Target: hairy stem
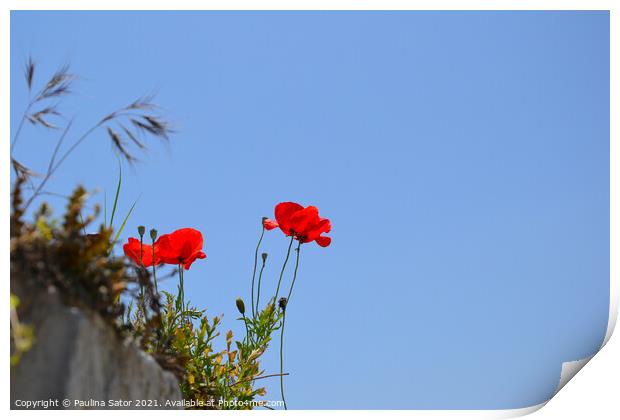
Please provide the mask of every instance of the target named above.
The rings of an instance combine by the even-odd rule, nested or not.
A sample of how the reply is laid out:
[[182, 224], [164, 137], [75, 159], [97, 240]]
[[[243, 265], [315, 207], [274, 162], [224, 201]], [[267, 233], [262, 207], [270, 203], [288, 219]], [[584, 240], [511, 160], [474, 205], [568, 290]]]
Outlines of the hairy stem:
[[296, 280], [299, 263], [300, 251], [302, 242], [300, 241], [297, 248], [296, 249], [296, 263], [295, 265], [293, 278], [289, 292], [287, 296], [287, 307], [288, 307], [295, 282]]
[[[280, 373], [283, 374], [283, 340], [285, 324], [286, 316], [286, 311], [289, 307], [290, 299], [292, 292], [296, 280], [299, 264], [299, 260], [301, 244], [301, 241], [299, 241], [298, 245], [295, 250], [296, 250], [296, 260], [293, 278], [292, 282], [285, 305], [283, 309], [283, 316], [281, 329], [280, 346]], [[282, 400], [283, 400], [285, 409], [287, 409], [287, 406], [284, 395], [283, 376], [281, 376], [280, 379], [281, 390]]]
[[182, 264], [179, 264], [179, 297], [182, 316], [183, 319], [185, 319], [185, 315], [184, 313], [185, 311], [184, 306], [185, 308], [184, 291], [184, 282], [183, 273], [184, 269]]
[[280, 286], [283, 276], [285, 269], [287, 263], [289, 258], [292, 245], [293, 244], [294, 236], [291, 236], [291, 240], [289, 244], [287, 253], [279, 278], [275, 295], [274, 300], [277, 300], [277, 297], [279, 292]]
[[[140, 303], [142, 307], [143, 314], [145, 322], [146, 324], [146, 309], [145, 296], [144, 285], [140, 283]], [[144, 236], [140, 235], [140, 267], [146, 272], [143, 261], [143, 237]]]
[[284, 308], [283, 312], [283, 316], [282, 327], [280, 337], [280, 381], [281, 397], [284, 404], [285, 410], [287, 410], [287, 406], [284, 394], [284, 390], [283, 379], [284, 375], [283, 370], [283, 343], [284, 329], [284, 325], [286, 317], [286, 311]]
[[246, 332], [247, 343], [249, 344], [251, 339], [248, 326], [246, 315], [242, 314], [243, 319], [245, 324]]
[[256, 306], [256, 313], [258, 313], [259, 307], [260, 296], [261, 286], [262, 277], [265, 266], [265, 261], [263, 261], [259, 274], [258, 283], [257, 293]]
[[155, 244], [153, 239], [152, 242], [152, 267], [154, 283], [155, 293], [158, 294], [158, 287], [156, 275], [156, 271], [155, 254]]
[[252, 280], [251, 291], [251, 302], [252, 316], [255, 317], [255, 314], [258, 309], [258, 305], [256, 305], [256, 310], [255, 312], [254, 293], [254, 289], [256, 273], [258, 258], [259, 249], [264, 236], [265, 229], [263, 225], [261, 234], [258, 242], [256, 248], [254, 258], [254, 263]]

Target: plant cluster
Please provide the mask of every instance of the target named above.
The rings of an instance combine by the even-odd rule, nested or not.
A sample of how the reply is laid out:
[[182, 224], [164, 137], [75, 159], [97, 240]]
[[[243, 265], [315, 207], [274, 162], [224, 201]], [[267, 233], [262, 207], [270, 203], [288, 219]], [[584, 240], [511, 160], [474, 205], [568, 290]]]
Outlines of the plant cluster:
[[[202, 408], [253, 408], [251, 404], [238, 404], [253, 401], [267, 392], [259, 380], [279, 376], [281, 393], [285, 408], [283, 350], [286, 315], [298, 272], [302, 244], [315, 242], [322, 247], [329, 246], [332, 239], [323, 235], [331, 230], [330, 220], [319, 216], [317, 207], [284, 202], [275, 206], [275, 219], [264, 217], [254, 256], [249, 310], [241, 297], [235, 302], [245, 329], [245, 336], [235, 340], [232, 331], [225, 333], [225, 349], [215, 349], [214, 340], [220, 333], [222, 316], [209, 317], [206, 312], [191, 305], [184, 292], [185, 274], [195, 262], [206, 258], [202, 233], [192, 228], [184, 228], [159, 236], [156, 229], [151, 229], [145, 241], [146, 227], [138, 226], [138, 237], [129, 238], [123, 246], [124, 256], [114, 256], [114, 248], [135, 205], [130, 210], [116, 232], [113, 226], [122, 180], [120, 172], [109, 225], [107, 219], [107, 207], [104, 201], [104, 221], [93, 235], [86, 230], [99, 216], [100, 206], [84, 218], [83, 214], [87, 191], [79, 186], [68, 198], [67, 209], [61, 221], [55, 219], [45, 202], [30, 216], [32, 221], [26, 222], [27, 209], [36, 198], [46, 193], [44, 187], [59, 165], [95, 130], [104, 127], [119, 155], [131, 163], [136, 159], [128, 150], [128, 141], [140, 149], [145, 148], [140, 136], [145, 134], [168, 139], [169, 125], [148, 112], [156, 108], [148, 97], [108, 114], [61, 153], [62, 146], [71, 128], [71, 122], [64, 128], [51, 157], [46, 174], [35, 183], [36, 174], [11, 156], [16, 177], [12, 191], [11, 250], [12, 290], [44, 290], [52, 285], [59, 291], [66, 303], [95, 310], [122, 335], [132, 337], [165, 368], [177, 374], [184, 398], [203, 402]], [[60, 115], [56, 105], [46, 105], [46, 101], [68, 94], [75, 77], [63, 66], [30, 101], [11, 145], [11, 155], [25, 121], [51, 129], [58, 129], [47, 118]], [[274, 293], [265, 293], [263, 277], [268, 255], [260, 249], [265, 233], [278, 227], [290, 239]], [[12, 297], [11, 319], [12, 361], [17, 362], [21, 354], [29, 348], [33, 338], [32, 330], [18, 321], [18, 300]], [[276, 331], [280, 331], [280, 373], [267, 373], [261, 369], [260, 362]], [[166, 265], [173, 268], [166, 276], [178, 276], [177, 294], [158, 289], [158, 274]], [[280, 296], [284, 274], [295, 243], [295, 267], [287, 295]], [[26, 67], [26, 79], [29, 92], [32, 88], [36, 65], [30, 60]], [[24, 200], [24, 192], [29, 190], [31, 195]], [[261, 294], [268, 297], [261, 303]]]
[[[236, 301], [237, 308], [245, 325], [246, 335], [242, 340], [236, 340], [234, 350], [232, 330], [226, 334], [226, 349], [215, 353], [212, 344], [214, 338], [218, 336], [217, 328], [222, 318], [216, 317], [210, 322], [205, 312], [187, 306], [184, 295], [184, 273], [198, 259], [205, 259], [202, 233], [192, 228], [183, 228], [157, 238], [157, 230], [151, 229], [150, 234], [151, 244], [145, 244], [144, 237], [146, 229], [143, 225], [138, 227], [139, 238], [129, 238], [123, 249], [125, 254], [140, 271], [151, 268], [156, 290], [156, 277], [157, 267], [166, 264], [175, 265], [179, 278], [177, 295], [165, 292], [166, 303], [162, 308], [160, 329], [146, 347], [148, 351], [158, 354], [173, 354], [179, 356], [183, 362], [185, 374], [182, 378], [182, 390], [186, 398], [204, 401], [217, 400], [220, 408], [231, 407], [235, 403], [249, 401], [266, 393], [264, 388], [253, 388], [254, 381], [268, 377], [279, 376], [282, 399], [286, 408], [283, 377], [283, 342], [286, 313], [297, 276], [302, 244], [315, 241], [322, 247], [330, 246], [331, 238], [322, 235], [332, 230], [329, 219], [320, 217], [317, 207], [312, 206], [304, 207], [296, 203], [284, 202], [275, 206], [275, 220], [264, 217], [262, 221], [262, 229], [255, 252], [251, 286], [251, 311], [246, 311], [245, 302], [240, 297]], [[265, 232], [279, 227], [286, 236], [291, 237], [277, 284], [275, 294], [270, 296], [263, 308], [260, 304], [260, 297], [268, 254], [260, 251]], [[260, 369], [259, 358], [267, 349], [273, 334], [280, 329], [280, 373], [267, 375]], [[147, 312], [145, 296], [141, 293], [134, 314], [130, 306], [126, 321], [131, 324], [134, 331], [140, 332]], [[278, 298], [284, 274], [294, 241], [297, 241], [294, 273], [287, 296]], [[260, 252], [262, 263], [258, 270], [258, 257]]]
[[[219, 334], [221, 317], [209, 318], [205, 311], [191, 306], [185, 299], [184, 286], [184, 274], [197, 259], [205, 259], [202, 234], [193, 228], [184, 228], [158, 237], [155, 229], [150, 230], [151, 245], [144, 243], [145, 227], [138, 226], [138, 238], [129, 238], [123, 249], [126, 256], [132, 261], [137, 272], [151, 269], [154, 289], [157, 290], [157, 271], [162, 269], [164, 264], [172, 265], [179, 278], [177, 295], [162, 290], [165, 301], [157, 314], [159, 322], [153, 334], [148, 335], [148, 340], [144, 341], [144, 349], [161, 360], [169, 358], [180, 362], [181, 370], [179, 374], [182, 393], [186, 399], [205, 402], [203, 407], [216, 408], [248, 408], [252, 406], [238, 403], [247, 402], [265, 394], [265, 388], [253, 386], [255, 381], [272, 375], [265, 375], [260, 368], [260, 358], [267, 349], [273, 332], [280, 327], [280, 314], [271, 303], [256, 316], [246, 317], [244, 303], [240, 298], [236, 301], [248, 334], [241, 340], [233, 341], [233, 331], [226, 332], [226, 349], [215, 351], [213, 341]], [[128, 306], [124, 319], [130, 330], [138, 337], [144, 336], [143, 331], [148, 322], [149, 314], [148, 296], [140, 291], [135, 302]]]
[[87, 194], [84, 188], [78, 187], [69, 198], [66, 212], [61, 221], [54, 219], [48, 206], [44, 203], [32, 216], [33, 222], [27, 224], [23, 219], [24, 211], [21, 189], [26, 179], [22, 177], [16, 180], [12, 193], [11, 236], [11, 265], [13, 282], [19, 282], [21, 290], [42, 289], [52, 286], [59, 290], [67, 303], [94, 309], [112, 324], [118, 325], [118, 319], [123, 310], [120, 300], [120, 296], [131, 282], [147, 283], [144, 276], [131, 276], [127, 270], [128, 264], [124, 259], [113, 257], [110, 252], [112, 229], [101, 226], [95, 234], [85, 234], [87, 228], [98, 215], [98, 206], [93, 213], [82, 219], [82, 211]]

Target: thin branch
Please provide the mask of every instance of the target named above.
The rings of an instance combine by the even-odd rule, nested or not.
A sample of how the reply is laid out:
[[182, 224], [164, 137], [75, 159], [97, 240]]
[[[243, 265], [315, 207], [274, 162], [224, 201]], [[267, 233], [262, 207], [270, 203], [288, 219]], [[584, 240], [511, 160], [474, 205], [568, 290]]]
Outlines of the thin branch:
[[[50, 98], [59, 97], [71, 93], [70, 89], [72, 81], [77, 77], [69, 72], [69, 65], [67, 64], [57, 70], [47, 84], [30, 99], [11, 143], [10, 154], [12, 154], [21, 132], [25, 121], [29, 119], [29, 113], [34, 104]], [[30, 58], [27, 64], [25, 74], [28, 87], [29, 95], [31, 91], [35, 65], [31, 58]], [[34, 120], [30, 119], [33, 123], [38, 122], [50, 128], [51, 124], [39, 118]]]
[[[44, 178], [39, 185], [33, 194], [24, 205], [24, 210], [26, 210], [32, 202], [38, 195], [52, 175], [77, 146], [81, 143], [96, 129], [102, 124], [98, 122], [98, 124], [92, 127], [88, 130], [71, 146], [67, 152], [65, 152], [55, 165], [50, 165], [51, 170], [48, 170]], [[62, 136], [60, 140], [62, 140], [66, 135], [71, 125], [71, 122], [65, 129]], [[52, 157], [52, 161], [56, 157], [56, 150]], [[59, 148], [59, 144], [57, 144], [57, 148]]]
[[58, 141], [53, 154], [52, 154], [46, 175], [38, 186], [34, 191], [32, 196], [29, 198], [24, 207], [24, 211], [32, 202], [41, 192], [43, 188], [55, 170], [55, 168], [53, 164], [58, 151], [63, 140], [69, 131], [69, 130], [72, 125], [72, 121], [71, 120], [65, 129], [62, 134]]
[[52, 173], [56, 170], [73, 151], [93, 132], [102, 125], [102, 122], [99, 122], [84, 133], [61, 157], [56, 164], [52, 169]]
[[15, 134], [12, 141], [10, 149], [10, 154], [12, 155], [14, 149], [25, 122], [27, 118], [27, 116], [32, 106], [32, 102], [30, 103], [29, 103], [23, 114]]
[[[68, 200], [70, 200], [72, 196], [70, 196], [63, 194], [45, 190], [41, 190], [38, 194], [40, 196], [51, 196], [61, 198]], [[90, 210], [94, 210], [97, 206], [93, 206], [85, 204], [84, 203], [83, 208]], [[26, 190], [35, 190], [35, 188], [33, 187], [27, 187], [23, 189]]]
[[234, 386], [240, 383], [252, 381], [265, 378], [283, 376], [287, 376], [290, 374], [288, 373], [277, 373], [275, 374], [271, 374], [267, 375], [259, 376], [252, 378], [241, 380], [230, 385], [230, 387]]
[[73, 123], [73, 119], [69, 121], [69, 122], [59, 139], [55, 147], [54, 151], [52, 155], [49, 163], [47, 173], [51, 172], [54, 166], [55, 159], [61, 146], [63, 141], [71, 127]]

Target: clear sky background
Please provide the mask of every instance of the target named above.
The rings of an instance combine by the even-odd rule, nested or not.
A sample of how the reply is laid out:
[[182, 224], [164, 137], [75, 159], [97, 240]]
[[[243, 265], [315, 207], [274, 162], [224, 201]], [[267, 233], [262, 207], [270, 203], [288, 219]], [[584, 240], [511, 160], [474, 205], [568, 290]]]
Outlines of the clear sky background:
[[[193, 226], [205, 234], [207, 259], [196, 262], [186, 277], [186, 296], [213, 315], [224, 313], [224, 326], [242, 334], [234, 302], [238, 294], [249, 300], [252, 261], [262, 216], [272, 216], [275, 203], [288, 200], [315, 206], [333, 222], [331, 247], [304, 246], [298, 279], [288, 313], [285, 363], [287, 400], [291, 408], [516, 408], [538, 403], [550, 397], [558, 382], [562, 362], [588, 356], [600, 346], [607, 326], [609, 273], [609, 16], [607, 12], [165, 12], [13, 12], [11, 20], [11, 119], [13, 133], [28, 99], [22, 72], [29, 53], [39, 62], [35, 85], [66, 61], [80, 77], [73, 95], [60, 105], [64, 114], [77, 116], [71, 140], [107, 113], [153, 90], [178, 130], [168, 148], [155, 143], [134, 170], [126, 166], [120, 209], [123, 215], [136, 198], [140, 198], [124, 239], [140, 224], [166, 231]], [[102, 202], [104, 189], [111, 196], [117, 179], [117, 162], [104, 131], [99, 131], [80, 147], [52, 179], [47, 190], [67, 195], [78, 182], [101, 191], [89, 203]], [[23, 163], [42, 173], [58, 134], [27, 126], [14, 154]], [[279, 231], [271, 231], [264, 242], [270, 256], [264, 286], [273, 293], [288, 241]], [[269, 374], [278, 370], [276, 345], [263, 363]], [[268, 399], [279, 399], [278, 380], [267, 379]], [[59, 213], [64, 199], [50, 198]], [[165, 287], [173, 290], [177, 281], [168, 280]]]

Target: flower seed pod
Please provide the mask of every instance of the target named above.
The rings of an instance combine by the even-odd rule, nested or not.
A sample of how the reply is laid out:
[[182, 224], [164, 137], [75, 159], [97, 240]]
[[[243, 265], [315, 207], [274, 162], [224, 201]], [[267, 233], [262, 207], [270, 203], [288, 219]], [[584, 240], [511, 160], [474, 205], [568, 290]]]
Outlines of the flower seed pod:
[[242, 315], [246, 314], [245, 313], [245, 306], [243, 301], [239, 296], [236, 300], [236, 304], [237, 308]]
[[157, 235], [158, 233], [156, 229], [151, 229], [150, 232], [150, 236], [153, 241], [155, 241], [157, 237]]
[[287, 298], [283, 297], [279, 299], [278, 304], [282, 311], [284, 311], [286, 310], [287, 302]]
[[137, 229], [140, 236], [141, 237], [143, 237], [145, 233], [145, 227], [143, 226], [138, 226], [138, 228]]
[[262, 256], [263, 265], [266, 262], [268, 255], [267, 253], [262, 253], [261, 258]]

